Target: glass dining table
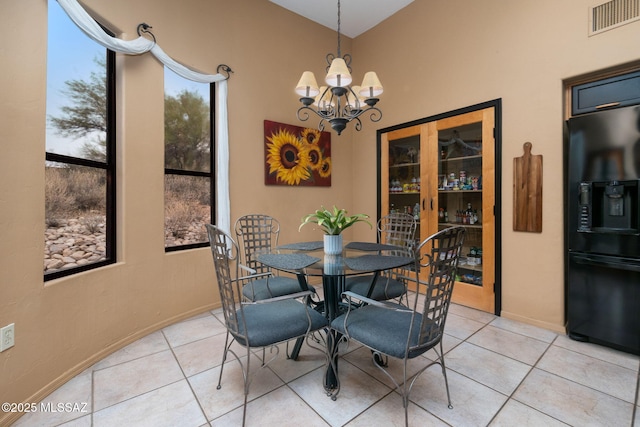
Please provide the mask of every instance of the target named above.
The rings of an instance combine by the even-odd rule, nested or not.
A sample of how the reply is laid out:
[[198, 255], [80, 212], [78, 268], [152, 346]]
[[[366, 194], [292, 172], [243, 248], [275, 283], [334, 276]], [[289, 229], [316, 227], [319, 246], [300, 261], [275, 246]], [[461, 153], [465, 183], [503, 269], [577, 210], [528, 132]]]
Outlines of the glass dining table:
[[[413, 252], [406, 248], [392, 245], [368, 242], [351, 242], [345, 245], [340, 255], [328, 255], [324, 254], [322, 241], [292, 243], [279, 246], [268, 253], [257, 254], [258, 261], [276, 270], [296, 275], [303, 290], [309, 290], [308, 277], [322, 277], [323, 299], [315, 308], [322, 312], [330, 322], [346, 310], [346, 304], [341, 297], [345, 289], [345, 279], [350, 276], [363, 275], [371, 275], [370, 295], [380, 272], [409, 265], [414, 262]], [[337, 343], [341, 337], [331, 330], [327, 332], [327, 348], [333, 362], [329, 364], [324, 380], [324, 388], [330, 396], [338, 386], [338, 360]], [[291, 359], [296, 359], [303, 341], [301, 339], [296, 342], [291, 354]]]

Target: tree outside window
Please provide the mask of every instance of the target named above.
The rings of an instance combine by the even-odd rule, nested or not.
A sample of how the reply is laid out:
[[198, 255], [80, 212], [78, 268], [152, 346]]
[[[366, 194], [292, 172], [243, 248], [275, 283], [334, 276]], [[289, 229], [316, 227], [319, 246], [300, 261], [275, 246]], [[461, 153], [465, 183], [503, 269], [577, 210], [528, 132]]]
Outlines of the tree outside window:
[[212, 116], [211, 99], [216, 99], [213, 95], [214, 85], [194, 83], [178, 77], [169, 70], [165, 70], [165, 245], [167, 251], [206, 246], [208, 242], [204, 225], [211, 222], [212, 214], [212, 127]]
[[67, 16], [55, 0], [49, 0], [47, 83], [47, 123], [45, 177], [45, 229], [44, 278], [49, 280], [115, 262], [115, 131], [115, 54], [86, 37]]

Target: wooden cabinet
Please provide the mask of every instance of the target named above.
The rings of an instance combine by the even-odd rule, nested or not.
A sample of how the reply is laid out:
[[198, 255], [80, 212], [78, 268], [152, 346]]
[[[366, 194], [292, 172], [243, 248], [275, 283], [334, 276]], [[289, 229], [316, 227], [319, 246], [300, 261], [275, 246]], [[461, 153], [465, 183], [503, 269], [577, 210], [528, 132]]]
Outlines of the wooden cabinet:
[[418, 124], [414, 124], [380, 133], [379, 167], [380, 175], [380, 216], [395, 211], [410, 213], [420, 220], [416, 236], [416, 244], [441, 229], [455, 225], [466, 227], [465, 241], [452, 301], [489, 312], [495, 312], [495, 264], [496, 241], [495, 198], [495, 107], [490, 107], [441, 117]]
[[640, 71], [628, 73], [573, 86], [571, 90], [571, 95], [572, 115], [588, 113], [611, 108], [619, 108], [632, 105], [640, 104]]

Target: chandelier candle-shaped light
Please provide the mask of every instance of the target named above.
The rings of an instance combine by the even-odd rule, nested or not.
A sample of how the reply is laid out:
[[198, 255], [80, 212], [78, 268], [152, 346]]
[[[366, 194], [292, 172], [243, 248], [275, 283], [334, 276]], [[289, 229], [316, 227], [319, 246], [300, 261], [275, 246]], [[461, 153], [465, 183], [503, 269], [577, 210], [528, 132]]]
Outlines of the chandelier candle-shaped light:
[[324, 130], [326, 120], [339, 136], [350, 121], [355, 120], [355, 129], [359, 131], [362, 127], [360, 116], [365, 113], [370, 113], [370, 121], [377, 122], [382, 118], [382, 112], [375, 106], [379, 100], [377, 96], [383, 93], [383, 88], [375, 72], [369, 71], [365, 75], [361, 86], [350, 86], [352, 79], [350, 72], [351, 55], [347, 54], [341, 57], [340, 40], [340, 1], [338, 0], [338, 22], [337, 31], [338, 37], [337, 56], [330, 53], [326, 56], [328, 65], [325, 80], [327, 86], [318, 87], [314, 74], [310, 71], [304, 71], [295, 89], [296, 93], [301, 96], [300, 102], [304, 105], [297, 110], [297, 118], [302, 121], [308, 120], [310, 111], [320, 117], [319, 129]]

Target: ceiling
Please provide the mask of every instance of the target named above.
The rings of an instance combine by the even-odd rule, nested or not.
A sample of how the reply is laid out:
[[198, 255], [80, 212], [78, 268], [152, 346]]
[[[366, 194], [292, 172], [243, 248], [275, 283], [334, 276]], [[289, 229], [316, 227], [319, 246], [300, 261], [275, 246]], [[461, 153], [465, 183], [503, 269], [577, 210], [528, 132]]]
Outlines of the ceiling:
[[[390, 16], [410, 4], [414, 0], [381, 0], [377, 1], [367, 0], [345, 0], [340, 3], [341, 17], [340, 32], [348, 37], [353, 38], [372, 28]], [[271, 2], [329, 28], [337, 31], [337, 18], [338, 4], [337, 0], [270, 0]]]

